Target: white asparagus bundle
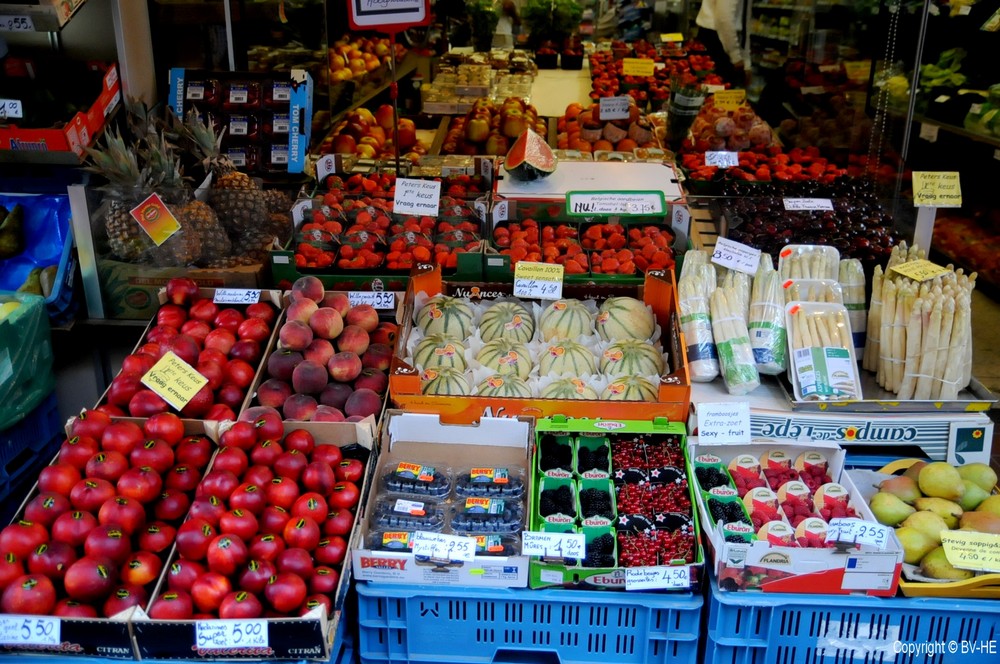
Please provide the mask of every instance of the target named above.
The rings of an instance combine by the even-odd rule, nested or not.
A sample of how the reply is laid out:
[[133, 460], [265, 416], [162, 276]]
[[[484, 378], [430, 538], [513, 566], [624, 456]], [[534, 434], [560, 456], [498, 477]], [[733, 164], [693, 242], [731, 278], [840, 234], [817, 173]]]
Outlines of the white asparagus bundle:
[[773, 261], [770, 254], [761, 252], [757, 269], [754, 278], [755, 280], [765, 275], [766, 273], [775, 271]]
[[922, 341], [924, 300], [918, 298], [913, 304], [907, 326], [904, 377], [898, 392], [899, 399], [912, 399], [916, 383], [916, 368], [919, 364]]
[[833, 247], [821, 245], [791, 245], [783, 249], [779, 257], [779, 270], [783, 279], [837, 279], [839, 271], [839, 251]]
[[826, 302], [838, 304], [843, 304], [843, 296], [840, 284], [834, 280], [824, 279], [793, 279], [785, 281], [782, 285], [784, 292], [784, 299], [786, 304], [794, 301], [803, 302]]
[[843, 303], [848, 310], [852, 332], [854, 336], [856, 352], [862, 352], [865, 347], [865, 336], [867, 323], [864, 269], [859, 259], [841, 259], [839, 267], [839, 279], [843, 296]]
[[[799, 400], [854, 400], [862, 398], [855, 361], [853, 339], [846, 309], [841, 305], [822, 303], [795, 303], [787, 309], [789, 343], [794, 359], [791, 376]], [[815, 349], [825, 349], [821, 354], [822, 362], [817, 362]], [[843, 352], [832, 350], [840, 348]]]
[[720, 287], [733, 290], [736, 301], [734, 302], [737, 311], [742, 312], [742, 316], [745, 324], [749, 322], [749, 310], [751, 295], [752, 280], [749, 274], [729, 269]]
[[678, 278], [678, 282], [685, 277], [696, 273], [697, 269], [700, 265], [709, 264], [709, 256], [706, 251], [693, 249], [685, 252], [683, 256], [681, 271]]
[[773, 270], [760, 272], [754, 280], [752, 288], [748, 328], [753, 355], [759, 373], [773, 375], [779, 374], [787, 369], [787, 344], [784, 309], [780, 274]]
[[963, 293], [956, 299], [955, 312], [952, 331], [941, 389], [940, 399], [944, 401], [957, 399], [959, 393], [965, 386], [960, 383], [962, 376], [963, 368], [962, 364], [968, 353], [968, 349], [971, 345], [971, 314], [970, 299], [968, 294]]
[[709, 303], [710, 293], [715, 290], [715, 273], [714, 266], [710, 264], [702, 264], [680, 279], [678, 290], [681, 326], [685, 336], [691, 380], [697, 382], [709, 382], [719, 376], [719, 363], [714, 342]]
[[868, 313], [867, 332], [862, 365], [865, 370], [872, 372], [877, 371], [880, 348], [881, 310], [882, 305], [881, 294], [883, 286], [883, 271], [880, 265], [875, 267], [872, 283], [872, 298]]
[[892, 328], [895, 323], [896, 301], [896, 284], [891, 280], [884, 280], [882, 292], [882, 313], [880, 319], [880, 337], [881, 341], [878, 359], [877, 383], [888, 390], [887, 383], [891, 384], [892, 377], [891, 362], [895, 355], [895, 351], [893, 347]]
[[713, 330], [723, 378], [729, 394], [736, 396], [746, 395], [758, 387], [760, 383], [759, 375], [754, 360], [745, 319], [740, 314], [736, 300], [737, 295], [732, 289], [720, 288], [711, 294], [710, 302]]

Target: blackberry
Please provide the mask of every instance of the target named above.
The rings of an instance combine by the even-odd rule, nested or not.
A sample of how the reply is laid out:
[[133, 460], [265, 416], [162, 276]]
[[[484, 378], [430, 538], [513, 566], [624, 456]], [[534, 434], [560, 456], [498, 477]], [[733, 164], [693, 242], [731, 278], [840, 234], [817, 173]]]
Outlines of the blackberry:
[[584, 558], [581, 562], [582, 567], [590, 568], [613, 567], [615, 566], [615, 560], [613, 555], [609, 554], [592, 554]]
[[541, 492], [539, 503], [539, 509], [541, 516], [548, 516], [559, 513], [575, 517], [576, 513], [574, 506], [573, 493], [569, 486], [561, 486], [555, 489], [546, 489]]
[[751, 523], [738, 502], [736, 502], [724, 503], [724, 508], [725, 522], [729, 523], [736, 522], [741, 522], [751, 526]]
[[725, 504], [714, 498], [710, 498], [708, 501], [708, 509], [714, 521], [719, 522], [726, 522], [726, 517]]
[[613, 511], [610, 494], [608, 492], [595, 488], [581, 490], [580, 495], [581, 511], [584, 518], [595, 516], [604, 516], [610, 518], [613, 516]]
[[729, 479], [726, 473], [715, 467], [697, 467], [695, 473], [699, 484], [704, 491], [708, 491], [716, 487], [729, 485]]
[[747, 542], [742, 536], [734, 534], [730, 534], [725, 536], [725, 541], [732, 543], [740, 543], [742, 544]]
[[455, 494], [460, 497], [494, 497], [506, 499], [512, 499], [519, 498], [524, 493], [524, 483], [519, 477], [507, 477], [504, 482], [486, 481], [471, 478], [471, 473], [462, 473], [456, 478], [455, 489]]
[[605, 445], [593, 450], [585, 447], [578, 448], [577, 472], [581, 474], [591, 470], [608, 470], [610, 449]]
[[543, 472], [558, 469], [562, 469], [568, 471], [572, 471], [572, 448], [567, 444], [558, 443], [555, 438], [546, 436], [541, 442], [541, 456], [539, 462], [539, 467]]
[[587, 552], [589, 555], [598, 554], [608, 554], [613, 553], [614, 547], [614, 537], [610, 534], [604, 534], [593, 539], [587, 548]]
[[373, 517], [373, 522], [377, 528], [388, 530], [418, 530], [438, 532], [443, 529], [445, 522], [445, 512], [439, 505], [427, 503], [414, 503], [410, 501], [399, 501], [388, 499], [382, 499], [377, 502]]
[[523, 520], [523, 515], [520, 503], [514, 502], [504, 503], [503, 511], [496, 513], [486, 513], [470, 511], [460, 507], [453, 508], [450, 526], [453, 531], [476, 534], [483, 533], [499, 533], [503, 534], [520, 532]]

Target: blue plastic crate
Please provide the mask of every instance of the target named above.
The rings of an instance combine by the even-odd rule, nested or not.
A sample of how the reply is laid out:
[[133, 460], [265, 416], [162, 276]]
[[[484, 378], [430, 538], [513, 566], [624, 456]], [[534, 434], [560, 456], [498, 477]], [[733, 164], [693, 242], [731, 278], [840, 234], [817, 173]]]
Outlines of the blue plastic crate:
[[512, 589], [442, 588], [388, 584], [358, 583], [359, 619], [358, 649], [361, 662], [548, 662], [564, 664], [601, 662], [607, 664], [695, 663], [698, 651], [703, 599], [700, 595], [634, 594], [555, 589], [536, 590]]
[[63, 435], [56, 396], [54, 392], [48, 396], [33, 410], [19, 422], [0, 432], [0, 500], [6, 500], [10, 492], [31, 469], [41, 464], [47, 464], [55, 453], [52, 445], [58, 445]]
[[771, 594], [720, 591], [714, 578], [710, 580], [709, 615], [704, 663], [709, 664], [769, 664], [773, 663], [846, 664], [986, 664], [1000, 662], [1000, 601], [925, 598]]

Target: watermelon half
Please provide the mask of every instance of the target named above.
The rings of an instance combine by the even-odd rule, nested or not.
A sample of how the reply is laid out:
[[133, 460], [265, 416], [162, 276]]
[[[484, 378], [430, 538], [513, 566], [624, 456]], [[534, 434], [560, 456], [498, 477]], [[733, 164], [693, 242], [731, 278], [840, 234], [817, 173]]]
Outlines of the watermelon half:
[[530, 181], [546, 177], [555, 171], [557, 164], [557, 159], [550, 147], [542, 136], [530, 129], [526, 129], [516, 140], [505, 157], [504, 165], [507, 171], [515, 180]]

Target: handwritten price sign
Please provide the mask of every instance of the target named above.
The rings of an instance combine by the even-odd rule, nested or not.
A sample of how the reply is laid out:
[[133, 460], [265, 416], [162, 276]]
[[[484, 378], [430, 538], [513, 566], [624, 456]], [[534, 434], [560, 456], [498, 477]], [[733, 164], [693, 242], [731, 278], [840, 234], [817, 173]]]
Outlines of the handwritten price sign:
[[413, 554], [417, 556], [443, 560], [470, 562], [474, 560], [476, 548], [476, 538], [420, 531], [415, 531], [411, 540]]
[[826, 541], [833, 542], [865, 544], [884, 550], [887, 544], [890, 528], [881, 524], [855, 519], [831, 519], [827, 532]]
[[514, 292], [514, 297], [532, 298], [556, 300], [561, 298], [564, 266], [555, 264], [519, 261], [515, 267]]
[[690, 571], [689, 566], [662, 566], [625, 568], [625, 591], [660, 589], [684, 589], [690, 587]]
[[20, 100], [8, 99], [0, 99], [0, 119], [14, 119], [23, 118], [23, 105]]
[[147, 386], [177, 410], [181, 410], [195, 395], [198, 391], [208, 383], [208, 379], [199, 373], [192, 367], [172, 352], [167, 352], [141, 379], [141, 383]]
[[378, 310], [394, 310], [396, 307], [396, 296], [394, 292], [380, 291], [352, 291], [348, 293], [349, 302], [351, 306], [357, 306], [361, 304], [367, 304]]
[[754, 276], [760, 261], [760, 250], [725, 238], [719, 237], [710, 262]]
[[0, 619], [0, 644], [7, 645], [37, 645], [58, 646], [61, 642], [61, 625], [59, 619], [30, 616], [6, 616]]
[[32, 18], [26, 15], [18, 16], [0, 16], [0, 32], [31, 32], [35, 30]]
[[585, 557], [585, 541], [583, 533], [555, 533], [522, 531], [522, 555], [528, 555], [567, 558], [580, 559]]
[[259, 302], [260, 298], [260, 289], [226, 289], [222, 288], [215, 291], [213, 302], [217, 304], [253, 304]]
[[223, 620], [196, 621], [196, 637], [198, 649], [222, 649], [265, 648], [269, 646], [267, 621], [262, 619], [236, 620]]
[[705, 154], [705, 160], [706, 166], [716, 166], [722, 169], [739, 166], [738, 156], [736, 152], [728, 151], [707, 151]]

